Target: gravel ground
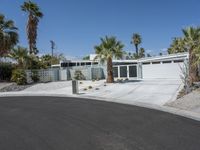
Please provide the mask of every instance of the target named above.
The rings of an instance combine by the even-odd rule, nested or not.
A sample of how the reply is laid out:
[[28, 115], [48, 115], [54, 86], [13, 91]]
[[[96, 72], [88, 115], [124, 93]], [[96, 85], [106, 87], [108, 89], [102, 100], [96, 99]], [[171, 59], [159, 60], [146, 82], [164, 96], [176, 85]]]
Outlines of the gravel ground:
[[169, 103], [165, 105], [170, 106], [186, 110], [195, 112], [200, 113], [200, 88], [192, 92], [187, 95], [183, 96], [183, 97], [176, 100], [170, 103]]
[[23, 85], [18, 85], [15, 83], [12, 84], [1, 89], [0, 88], [0, 92], [6, 92], [17, 91], [21, 91], [34, 85], [35, 84]]

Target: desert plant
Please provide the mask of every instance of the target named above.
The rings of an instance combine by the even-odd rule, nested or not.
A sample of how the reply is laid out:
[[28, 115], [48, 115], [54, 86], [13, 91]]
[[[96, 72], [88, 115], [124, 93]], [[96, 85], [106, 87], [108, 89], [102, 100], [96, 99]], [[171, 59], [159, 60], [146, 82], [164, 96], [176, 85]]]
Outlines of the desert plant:
[[12, 81], [17, 83], [19, 85], [25, 85], [27, 82], [26, 74], [24, 70], [22, 69], [16, 69], [14, 70], [13, 70], [11, 79]]
[[85, 80], [85, 77], [80, 70], [76, 70], [74, 74], [74, 79], [77, 80]]
[[88, 89], [92, 89], [93, 87], [92, 86], [88, 86]]
[[85, 91], [87, 91], [87, 88], [82, 89]]

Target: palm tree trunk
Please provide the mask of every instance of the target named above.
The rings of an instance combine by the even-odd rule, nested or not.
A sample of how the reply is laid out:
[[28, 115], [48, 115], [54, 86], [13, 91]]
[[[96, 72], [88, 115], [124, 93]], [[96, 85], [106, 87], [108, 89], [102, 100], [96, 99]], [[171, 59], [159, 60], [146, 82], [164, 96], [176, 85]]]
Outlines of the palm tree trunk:
[[190, 82], [190, 86], [192, 86], [193, 82], [195, 82], [199, 81], [198, 70], [198, 65], [196, 63], [196, 59], [197, 59], [195, 54], [194, 54], [192, 49], [190, 49], [189, 52], [189, 74]]
[[138, 55], [138, 45], [137, 44], [135, 45], [136, 51], [137, 57]]
[[113, 83], [114, 82], [113, 73], [113, 68], [112, 59], [110, 56], [107, 61], [107, 83]]

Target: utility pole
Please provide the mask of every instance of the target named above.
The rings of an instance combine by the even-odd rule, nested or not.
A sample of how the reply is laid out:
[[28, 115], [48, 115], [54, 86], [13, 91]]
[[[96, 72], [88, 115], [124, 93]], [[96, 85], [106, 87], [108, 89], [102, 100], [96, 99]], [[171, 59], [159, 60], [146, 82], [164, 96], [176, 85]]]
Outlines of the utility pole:
[[55, 47], [55, 42], [52, 40], [50, 40], [51, 46], [51, 54], [52, 52], [51, 57], [52, 55], [51, 62], [51, 66], [53, 63], [53, 59]]

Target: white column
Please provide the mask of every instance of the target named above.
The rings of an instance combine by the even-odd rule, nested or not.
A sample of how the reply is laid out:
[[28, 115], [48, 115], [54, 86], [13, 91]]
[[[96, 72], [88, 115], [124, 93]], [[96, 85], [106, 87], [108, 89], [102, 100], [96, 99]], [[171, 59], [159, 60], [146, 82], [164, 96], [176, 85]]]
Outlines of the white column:
[[129, 80], [129, 66], [127, 64], [127, 77]]
[[118, 66], [118, 78], [120, 78], [120, 66]]

